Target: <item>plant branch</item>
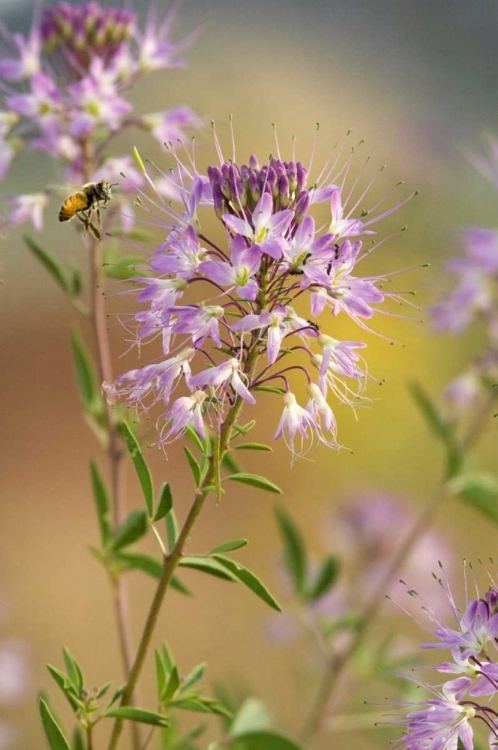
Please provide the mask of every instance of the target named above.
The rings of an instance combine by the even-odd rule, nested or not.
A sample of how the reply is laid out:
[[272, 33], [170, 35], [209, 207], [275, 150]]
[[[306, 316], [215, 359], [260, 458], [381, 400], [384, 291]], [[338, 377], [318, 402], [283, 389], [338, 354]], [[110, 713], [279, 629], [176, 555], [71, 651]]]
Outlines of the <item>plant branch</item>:
[[[91, 256], [91, 296], [90, 303], [91, 319], [97, 346], [97, 368], [100, 382], [112, 382], [113, 378], [111, 356], [103, 289], [104, 276], [102, 262], [102, 245], [95, 237], [89, 237]], [[116, 417], [111, 405], [105, 400], [107, 431], [107, 443], [106, 447], [110, 476], [113, 528], [116, 532], [124, 519], [126, 511], [125, 502], [125, 476], [124, 451]], [[110, 578], [113, 591], [113, 598], [121, 658], [125, 679], [129, 676], [133, 661], [134, 650], [130, 623], [127, 585], [122, 575], [110, 572]], [[132, 728], [133, 749], [139, 750], [141, 742], [137, 725], [133, 723]]]
[[[228, 448], [232, 427], [236, 420], [243, 404], [243, 400], [238, 396], [235, 402], [228, 412], [217, 439], [218, 443], [209, 459], [208, 469], [195, 495], [193, 503], [183, 525], [175, 545], [171, 553], [163, 556], [163, 563], [162, 572], [147, 617], [135, 660], [132, 667], [119, 706], [125, 706], [129, 704], [144, 664], [155, 628], [160, 610], [169, 584], [182, 555], [187, 541], [203, 507], [205, 501], [216, 481], [217, 463], [222, 459]], [[116, 717], [107, 750], [115, 750], [122, 730], [123, 719]]]

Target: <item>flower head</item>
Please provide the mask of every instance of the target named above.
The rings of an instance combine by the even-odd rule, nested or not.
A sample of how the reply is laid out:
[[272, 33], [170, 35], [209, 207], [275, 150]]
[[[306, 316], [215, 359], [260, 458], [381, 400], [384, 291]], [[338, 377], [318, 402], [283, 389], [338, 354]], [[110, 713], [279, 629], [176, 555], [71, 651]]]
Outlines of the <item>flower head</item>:
[[[43, 7], [38, 4], [28, 36], [13, 34], [6, 28], [0, 28], [0, 36], [8, 53], [0, 60], [0, 74], [4, 80], [4, 104], [0, 116], [0, 176], [3, 177], [20, 148], [41, 150], [60, 163], [56, 182], [61, 182], [60, 167], [64, 170], [63, 181], [77, 187], [100, 178], [112, 183], [112, 163], [106, 164], [103, 148], [119, 132], [131, 125], [151, 132], [159, 139], [174, 140], [183, 138], [188, 129], [199, 127], [200, 121], [191, 109], [183, 106], [149, 115], [136, 116], [127, 92], [147, 71], [173, 67], [185, 62], [179, 55], [195, 38], [195, 33], [176, 42], [171, 37], [177, 10], [173, 8], [161, 16], [158, 5], [154, 4], [149, 13], [145, 31], [141, 33], [138, 15], [128, 7], [102, 6], [91, 0], [78, 5], [62, 1]], [[112, 201], [127, 217], [122, 226], [128, 230], [133, 222], [133, 213], [120, 187]], [[17, 223], [21, 214], [17, 214], [8, 224]], [[49, 181], [44, 174], [44, 189]], [[142, 176], [133, 182], [139, 184]], [[42, 221], [36, 220], [37, 229]]]
[[457, 607], [447, 581], [439, 580], [445, 591], [455, 620], [455, 626], [448, 626], [440, 622], [430, 608], [423, 608], [436, 627], [434, 635], [438, 641], [424, 644], [424, 648], [435, 648], [448, 651], [450, 659], [435, 666], [439, 679], [441, 674], [449, 674], [453, 678], [434, 688], [428, 683], [415, 683], [434, 696], [421, 703], [416, 711], [409, 710], [406, 717], [406, 732], [403, 738], [404, 745], [410, 750], [456, 750], [460, 741], [465, 750], [474, 750], [473, 726], [483, 725], [488, 731], [488, 743], [485, 747], [494, 748], [498, 742], [498, 723], [491, 702], [498, 692], [498, 664], [496, 660], [497, 616], [498, 590], [494, 584], [484, 595], [470, 600], [463, 612]]
[[[188, 162], [181, 161], [174, 148], [169, 148], [176, 162], [176, 195], [181, 207], [177, 210], [156, 192], [149, 203], [141, 190], [147, 221], [160, 222], [166, 236], [150, 261], [151, 277], [138, 277], [142, 285], [137, 298], [148, 307], [135, 314], [137, 341], [161, 335], [164, 353], [171, 359], [123, 374], [108, 390], [143, 410], [145, 396], [153, 404], [159, 400], [167, 407], [164, 417], [169, 426], [163, 434], [169, 442], [178, 432], [169, 399], [171, 392], [157, 375], [187, 347], [192, 353], [187, 371], [176, 370], [175, 381], [186, 394], [206, 393], [200, 410], [214, 414], [210, 424], [221, 425], [226, 411], [239, 400], [253, 406], [259, 390], [277, 390], [283, 394], [284, 409], [274, 437], [283, 436], [293, 454], [303, 454], [314, 441], [336, 447], [336, 418], [327, 396], [352, 405], [360, 398], [367, 378], [365, 363], [357, 351], [365, 346], [363, 341], [343, 341], [325, 333], [313, 319], [328, 309], [333, 314], [323, 325], [332, 327], [342, 311], [355, 320], [373, 317], [377, 307], [390, 295], [380, 289], [381, 277], [358, 277], [356, 268], [364, 255], [362, 237], [372, 234], [371, 226], [395, 207], [377, 217], [363, 208], [360, 221], [352, 214], [356, 204], [337, 178], [330, 174], [325, 184], [308, 186], [308, 170], [300, 160], [274, 157], [262, 165], [254, 154], [243, 164], [224, 158], [216, 137], [215, 143], [220, 163], [201, 172], [196, 168], [193, 153]], [[311, 212], [315, 204], [329, 202], [332, 222], [318, 231]], [[289, 380], [290, 372], [301, 376], [310, 396], [307, 405], [300, 405]], [[227, 241], [220, 244], [203, 229], [210, 213], [220, 221]], [[148, 184], [155, 184], [143, 167]], [[188, 304], [180, 296], [188, 293]], [[182, 414], [187, 402], [181, 401]]]

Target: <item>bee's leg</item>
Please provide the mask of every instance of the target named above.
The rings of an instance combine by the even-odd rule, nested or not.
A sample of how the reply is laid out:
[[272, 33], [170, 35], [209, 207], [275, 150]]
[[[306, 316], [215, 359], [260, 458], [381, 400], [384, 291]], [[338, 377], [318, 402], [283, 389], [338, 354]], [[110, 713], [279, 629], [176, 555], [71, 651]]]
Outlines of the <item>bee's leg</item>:
[[75, 216], [84, 224], [86, 231], [88, 228], [88, 218], [84, 211], [79, 211], [75, 213]]
[[95, 238], [96, 240], [100, 242], [101, 240], [101, 233], [90, 219], [88, 219], [87, 228]]

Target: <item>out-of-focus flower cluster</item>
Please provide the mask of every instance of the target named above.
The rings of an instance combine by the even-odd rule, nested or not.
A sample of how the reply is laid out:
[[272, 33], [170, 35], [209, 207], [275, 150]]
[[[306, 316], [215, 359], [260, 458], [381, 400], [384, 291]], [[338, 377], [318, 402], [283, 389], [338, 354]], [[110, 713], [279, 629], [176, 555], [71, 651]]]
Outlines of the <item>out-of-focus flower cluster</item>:
[[[21, 701], [25, 695], [28, 681], [28, 664], [26, 643], [16, 637], [9, 637], [0, 639], [0, 750], [11, 750], [19, 745], [16, 728], [8, 720], [4, 720], [7, 710]], [[0, 597], [0, 623], [3, 627], [6, 622], [5, 603]]]
[[[162, 223], [167, 235], [150, 261], [149, 276], [134, 278], [139, 287], [137, 299], [147, 307], [125, 323], [128, 330], [135, 325], [135, 343], [159, 339], [164, 357], [124, 374], [106, 388], [110, 399], [124, 398], [142, 412], [159, 402], [164, 413], [159, 423], [159, 444], [169, 444], [191, 426], [203, 438], [207, 412], [212, 429], [218, 430], [228, 410], [238, 398], [253, 406], [259, 390], [280, 389], [285, 407], [274, 437], [284, 436], [293, 454], [302, 454], [314, 440], [336, 447], [336, 419], [328, 398], [353, 406], [361, 399], [367, 377], [366, 364], [360, 352], [366, 345], [362, 340], [344, 341], [329, 333], [338, 314], [348, 316], [364, 330], [386, 297], [401, 301], [397, 293], [384, 291], [385, 276], [357, 275], [361, 261], [386, 239], [375, 239], [374, 225], [404, 204], [382, 206], [383, 198], [370, 208], [364, 206], [369, 186], [344, 187], [353, 156], [342, 159], [340, 148], [324, 168], [317, 183], [309, 184], [307, 167], [298, 160], [274, 157], [262, 165], [253, 154], [245, 165], [224, 158], [216, 138], [219, 164], [200, 174], [193, 159], [185, 165], [177, 157], [178, 193], [183, 210], [175, 211], [157, 196], [143, 204], [154, 223]], [[204, 216], [209, 222], [210, 216], [222, 222], [225, 238], [222, 244], [204, 233]], [[300, 406], [289, 377], [299, 374], [307, 390], [307, 402]], [[326, 204], [326, 220], [318, 225], [312, 213], [317, 204]]]
[[[1, 26], [0, 77], [3, 82], [3, 107], [0, 111], [0, 178], [4, 178], [14, 157], [22, 150], [40, 150], [55, 160], [60, 171], [56, 178], [77, 187], [89, 181], [104, 179], [111, 183], [119, 181], [123, 170], [139, 184], [143, 178], [130, 159], [103, 159], [112, 136], [133, 125], [148, 131], [162, 144], [182, 138], [187, 128], [198, 126], [199, 120], [191, 109], [185, 106], [146, 115], [135, 114], [126, 93], [141, 77], [150, 72], [185, 65], [182, 53], [195, 39], [194, 32], [175, 42], [171, 37], [177, 11], [174, 7], [160, 17], [158, 6], [152, 6], [143, 30], [139, 28], [137, 16], [133, 11], [115, 7], [103, 7], [93, 2], [78, 5], [63, 2], [35, 10], [31, 29], [27, 37]], [[11, 197], [8, 221], [12, 226], [30, 218], [37, 231], [42, 227], [43, 210], [49, 199], [46, 172], [40, 193]], [[123, 214], [131, 221], [131, 202], [126, 200], [125, 186], [121, 191]]]
[[[432, 584], [432, 574], [435, 560], [442, 560], [447, 570], [451, 571], [453, 564], [453, 552], [443, 535], [434, 530], [428, 531], [415, 545], [402, 566], [387, 585], [383, 585], [388, 575], [393, 558], [402, 548], [416, 520], [415, 514], [401, 500], [381, 492], [364, 494], [360, 498], [352, 499], [335, 514], [332, 530], [325, 538], [326, 545], [340, 560], [340, 569], [337, 581], [322, 597], [312, 602], [304, 602], [305, 612], [301, 612], [307, 622], [324, 631], [335, 635], [334, 645], [336, 649], [341, 645], [337, 642], [338, 635], [347, 643], [349, 629], [373, 594], [382, 586], [382, 595], [397, 600], [405, 589], [404, 581], [408, 581], [436, 613], [441, 614], [447, 610], [446, 604]], [[297, 620], [291, 616], [279, 615], [271, 629], [277, 640], [287, 640], [298, 631]], [[417, 600], [410, 598], [406, 607], [414, 611], [420, 609]], [[400, 645], [394, 638], [390, 650], [397, 650]], [[386, 611], [386, 616], [394, 614], [391, 609]]]
[[480, 740], [477, 746], [495, 748], [498, 743], [498, 711], [491, 705], [498, 692], [498, 663], [496, 657], [498, 630], [498, 589], [494, 583], [484, 595], [471, 600], [463, 613], [457, 606], [447, 582], [439, 581], [445, 590], [454, 618], [454, 623], [451, 627], [443, 623], [429, 607], [424, 606], [424, 610], [436, 628], [434, 632], [437, 641], [423, 644], [422, 648], [427, 648], [448, 651], [448, 660], [440, 663], [435, 667], [438, 676], [443, 675], [451, 678], [436, 686], [410, 678], [419, 688], [427, 691], [428, 698], [416, 704], [406, 717], [406, 732], [403, 737], [404, 746], [410, 750], [454, 750], [462, 745], [466, 750], [474, 750], [474, 726], [486, 729], [487, 740], [485, 744]]
[[[435, 328], [441, 333], [462, 334], [469, 325], [480, 323], [485, 333], [485, 340], [481, 351], [469, 368], [458, 376], [447, 388], [445, 394], [452, 415], [459, 416], [474, 409], [491, 384], [497, 380], [498, 368], [498, 230], [472, 226], [461, 233], [465, 251], [464, 256], [452, 258], [447, 262], [447, 269], [456, 282], [452, 290], [444, 294], [432, 310], [432, 317]], [[496, 186], [498, 170], [498, 143], [491, 141], [488, 157], [470, 157], [475, 167]]]

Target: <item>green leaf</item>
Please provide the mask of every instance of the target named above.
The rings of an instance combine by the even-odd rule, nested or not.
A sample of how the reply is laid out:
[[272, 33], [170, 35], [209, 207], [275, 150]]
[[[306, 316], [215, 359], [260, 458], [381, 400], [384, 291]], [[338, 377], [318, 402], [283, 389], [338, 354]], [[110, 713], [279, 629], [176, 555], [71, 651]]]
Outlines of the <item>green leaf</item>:
[[243, 583], [268, 605], [277, 611], [281, 611], [281, 607], [258, 578], [253, 573], [243, 566], [229, 558], [219, 555], [215, 555], [212, 557], [225, 567], [231, 573]]
[[205, 440], [203, 441], [195, 430], [190, 426], [185, 430], [189, 438], [202, 454], [206, 454], [206, 450], [207, 446]]
[[230, 718], [232, 716], [223, 705], [212, 699], [201, 697], [194, 694], [175, 699], [168, 703], [168, 707], [172, 707], [192, 711], [204, 713], [212, 713]]
[[267, 451], [274, 451], [269, 445], [253, 442], [248, 442], [246, 443], [241, 443], [234, 446], [236, 450], [246, 450]]
[[222, 466], [229, 472], [233, 474], [236, 474], [240, 472], [240, 467], [236, 461], [234, 457], [232, 452], [227, 451], [224, 455], [221, 462]]
[[170, 581], [170, 585], [171, 589], [178, 591], [177, 592], [187, 596], [192, 596], [192, 591], [180, 580], [179, 580], [177, 576], [173, 576]]
[[236, 739], [236, 747], [242, 750], [304, 750], [303, 746], [298, 744], [293, 740], [284, 734], [270, 730], [261, 730], [238, 735]]
[[72, 750], [85, 750], [85, 742], [83, 732], [81, 727], [76, 727], [73, 732], [72, 745]]
[[[109, 255], [103, 264], [103, 268], [106, 278], [121, 280], [126, 280], [137, 275], [137, 266], [139, 267], [144, 263], [144, 259], [141, 255], [128, 254], [120, 256], [114, 255]], [[140, 275], [147, 276], [147, 272], [140, 271]], [[115, 230], [112, 235], [115, 236]]]
[[82, 703], [77, 698], [74, 687], [68, 677], [61, 671], [51, 665], [47, 665], [47, 669], [65, 696], [72, 708], [76, 712], [82, 708]]
[[263, 386], [257, 386], [252, 389], [253, 390], [261, 392], [266, 392], [279, 395], [284, 395], [286, 391], [284, 389], [274, 386], [267, 386], [261, 385]]
[[284, 545], [284, 559], [287, 570], [290, 576], [296, 593], [300, 595], [302, 593], [307, 573], [307, 566], [306, 551], [304, 543], [299, 531], [290, 516], [285, 512], [283, 508], [276, 508], [276, 515]]
[[174, 510], [173, 508], [166, 516], [165, 518], [166, 534], [168, 547], [168, 551], [171, 553], [175, 545], [178, 538], [179, 533], [178, 524]]
[[244, 701], [238, 711], [230, 728], [230, 735], [234, 737], [254, 731], [268, 729], [271, 725], [271, 717], [265, 704], [261, 700], [251, 697]]
[[120, 431], [126, 443], [129, 452], [135, 467], [136, 472], [141, 486], [149, 517], [153, 517], [153, 490], [152, 481], [149, 469], [144, 459], [137, 439], [126, 422], [120, 422]]
[[192, 687], [196, 684], [203, 678], [207, 665], [206, 663], [201, 663], [194, 667], [189, 674], [182, 683], [180, 692], [182, 693]]
[[160, 700], [166, 702], [173, 698], [173, 697], [180, 686], [180, 679], [177, 667], [175, 665], [169, 674], [165, 687], [163, 694], [160, 696]]
[[158, 503], [156, 511], [153, 519], [155, 523], [165, 517], [171, 510], [173, 506], [173, 502], [172, 495], [169, 483], [163, 483], [160, 490]]
[[428, 426], [436, 437], [444, 442], [447, 436], [448, 424], [444, 417], [440, 414], [436, 405], [425, 392], [419, 384], [414, 382], [409, 385], [409, 389], [413, 398]]
[[160, 714], [152, 711], [140, 708], [128, 706], [114, 708], [104, 713], [104, 717], [110, 717], [126, 719], [136, 722], [162, 727], [167, 727], [169, 723], [168, 719]]
[[120, 553], [118, 557], [119, 561], [125, 564], [126, 569], [131, 570], [140, 570], [155, 579], [158, 580], [161, 576], [163, 568], [161, 560], [155, 558], [145, 554], [137, 553]]
[[165, 664], [161, 653], [155, 648], [155, 660], [156, 676], [157, 690], [158, 700], [162, 700], [161, 697], [164, 693], [166, 687], [167, 681], [167, 672]]
[[468, 474], [453, 479], [448, 485], [451, 492], [464, 502], [482, 513], [497, 524], [498, 522], [498, 481], [492, 476], [484, 474]]
[[68, 648], [64, 647], [63, 650], [63, 656], [68, 676], [73, 686], [78, 697], [80, 696], [83, 688], [83, 676], [79, 666]]
[[201, 471], [198, 463], [190, 450], [187, 446], [183, 446], [184, 451], [192, 473], [196, 487], [198, 487], [200, 483], [201, 477]]
[[223, 553], [236, 550], [242, 548], [248, 544], [248, 541], [244, 539], [238, 539], [236, 540], [230, 541], [215, 547], [211, 550], [209, 554]]
[[249, 431], [253, 429], [256, 424], [256, 420], [252, 420], [244, 425], [233, 425], [233, 431], [234, 435], [246, 435]]
[[314, 578], [306, 588], [304, 595], [305, 600], [310, 601], [316, 601], [329, 591], [337, 579], [340, 568], [340, 559], [334, 556], [328, 556], [319, 567]]
[[165, 642], [163, 642], [161, 648], [161, 654], [164, 661], [166, 672], [169, 673], [175, 666], [175, 661], [172, 654], [170, 650]]
[[192, 556], [185, 556], [179, 559], [179, 567], [185, 567], [200, 571], [222, 579], [232, 581], [237, 580], [237, 577], [233, 575], [225, 569], [225, 567], [210, 557]]
[[463, 463], [463, 458], [455, 433], [454, 425], [446, 420], [440, 413], [436, 405], [425, 392], [417, 383], [412, 383], [409, 387], [413, 398], [432, 433], [441, 441], [445, 448], [446, 454], [446, 476], [449, 478], [456, 476], [461, 470]]
[[25, 243], [28, 248], [42, 264], [63, 291], [69, 296], [71, 296], [69, 283], [65, 273], [62, 267], [54, 257], [44, 250], [31, 238], [27, 236], [23, 237]]
[[105, 696], [109, 689], [112, 683], [113, 682], [109, 682], [107, 683], [106, 683], [98, 689], [96, 696], [97, 700]]
[[46, 703], [43, 698], [40, 698], [39, 705], [40, 712], [45, 734], [51, 750], [70, 750], [70, 746], [63, 733], [60, 727], [55, 720]]
[[71, 343], [76, 371], [76, 376], [78, 387], [83, 405], [86, 411], [93, 415], [97, 413], [102, 403], [100, 393], [97, 389], [95, 371], [91, 356], [88, 350], [76, 329], [71, 329]]
[[80, 295], [82, 291], [82, 282], [80, 269], [73, 266], [68, 269], [68, 293], [70, 298], [76, 297]]
[[273, 493], [282, 494], [282, 491], [279, 487], [262, 476], [245, 473], [237, 473], [229, 476], [228, 479], [250, 485]]
[[107, 490], [97, 465], [94, 461], [90, 463], [92, 488], [99, 525], [102, 545], [106, 547], [111, 537], [110, 512], [110, 507]]
[[111, 548], [116, 551], [136, 541], [146, 533], [148, 527], [147, 516], [146, 512], [142, 510], [134, 510], [129, 515], [118, 530], [112, 542]]

